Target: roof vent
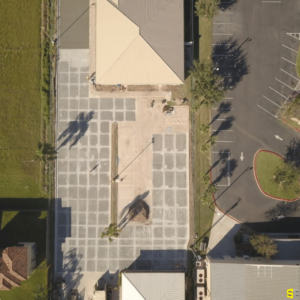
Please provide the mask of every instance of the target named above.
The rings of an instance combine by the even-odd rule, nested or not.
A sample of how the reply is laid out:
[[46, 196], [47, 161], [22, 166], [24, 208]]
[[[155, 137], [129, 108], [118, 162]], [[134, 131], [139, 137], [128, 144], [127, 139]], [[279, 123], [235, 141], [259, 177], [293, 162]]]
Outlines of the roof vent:
[[203, 269], [197, 269], [196, 276], [196, 283], [201, 285], [204, 284], [205, 284], [205, 270]]

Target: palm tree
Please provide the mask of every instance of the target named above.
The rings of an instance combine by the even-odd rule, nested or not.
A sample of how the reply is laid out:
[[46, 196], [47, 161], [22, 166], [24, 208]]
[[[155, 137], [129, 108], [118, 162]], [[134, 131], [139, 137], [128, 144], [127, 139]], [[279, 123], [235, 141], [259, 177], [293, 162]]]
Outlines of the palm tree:
[[205, 185], [209, 184], [210, 180], [210, 176], [209, 175], [204, 173], [204, 174], [201, 175], [201, 180], [203, 183]]
[[215, 15], [219, 9], [221, 0], [198, 0], [195, 4], [196, 11], [195, 12], [198, 17], [202, 17], [204, 19], [202, 20], [212, 19]]
[[105, 228], [105, 231], [101, 233], [101, 238], [108, 237], [109, 241], [111, 242], [113, 241], [112, 237], [118, 237], [122, 230], [119, 227], [119, 226], [114, 223], [112, 223], [108, 226], [110, 227]]
[[216, 185], [212, 184], [211, 183], [208, 187], [206, 192], [209, 193], [213, 194], [217, 192], [218, 191], [218, 187]]
[[278, 252], [277, 247], [277, 245], [271, 237], [267, 235], [263, 234], [253, 234], [249, 239], [250, 243], [256, 251], [259, 254], [269, 259], [273, 256]]
[[34, 160], [46, 162], [51, 161], [57, 158], [56, 153], [57, 155], [57, 152], [54, 147], [50, 144], [48, 143], [44, 143], [44, 144], [40, 142], [38, 145], [38, 149], [36, 151]]
[[202, 123], [199, 128], [198, 130], [203, 133], [206, 134], [209, 132], [210, 125], [208, 124], [206, 124]]

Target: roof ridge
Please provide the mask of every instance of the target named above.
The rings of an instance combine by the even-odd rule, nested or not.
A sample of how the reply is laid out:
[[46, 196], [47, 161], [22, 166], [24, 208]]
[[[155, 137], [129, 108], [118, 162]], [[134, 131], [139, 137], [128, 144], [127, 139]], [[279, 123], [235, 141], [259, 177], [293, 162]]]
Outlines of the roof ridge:
[[175, 280], [170, 288], [171, 289], [167, 289], [169, 290], [164, 294], [160, 300], [166, 300], [169, 298], [165, 298], [169, 293], [170, 295], [170, 291], [173, 289], [174, 285], [178, 284], [176, 283], [182, 279], [178, 276], [177, 280]]
[[[139, 37], [142, 37], [138, 34], [135, 39], [133, 39], [131, 43], [128, 46], [117, 58], [114, 62], [109, 68], [110, 69], [107, 69], [105, 73], [102, 74], [101, 78], [103, 78], [111, 69], [124, 54], [132, 45]], [[121, 85], [121, 82], [120, 83]]]
[[133, 284], [131, 280], [127, 277], [125, 271], [123, 274], [126, 278], [131, 284], [131, 285], [135, 287], [136, 291], [140, 294], [143, 299], [148, 300], [142, 295], [144, 294], [141, 294], [140, 290]]
[[161, 56], [148, 42], [144, 37], [139, 34], [139, 35], [145, 42], [157, 55], [168, 67], [176, 76], [177, 78], [181, 80], [180, 78], [173, 69]]

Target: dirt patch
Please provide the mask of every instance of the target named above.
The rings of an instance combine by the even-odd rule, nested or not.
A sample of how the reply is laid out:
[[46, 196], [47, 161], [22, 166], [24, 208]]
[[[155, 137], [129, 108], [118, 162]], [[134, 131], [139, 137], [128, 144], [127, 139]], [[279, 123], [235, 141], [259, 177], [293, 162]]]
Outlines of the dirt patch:
[[157, 85], [128, 85], [127, 88], [128, 91], [159, 91], [159, 86]]
[[118, 166], [117, 162], [118, 156], [118, 127], [117, 123], [113, 123], [111, 129], [112, 140], [111, 149], [111, 176], [112, 180], [111, 185], [111, 222], [116, 224], [117, 220], [117, 210], [118, 190], [118, 185], [116, 182], [112, 181], [117, 177], [118, 173]]

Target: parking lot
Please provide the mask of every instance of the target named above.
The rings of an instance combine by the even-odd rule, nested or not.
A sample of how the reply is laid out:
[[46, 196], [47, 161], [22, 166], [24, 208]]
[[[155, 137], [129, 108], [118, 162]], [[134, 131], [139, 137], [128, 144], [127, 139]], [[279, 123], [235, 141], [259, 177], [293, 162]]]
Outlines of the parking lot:
[[259, 192], [253, 174], [253, 157], [256, 151], [260, 149], [271, 150], [284, 156], [286, 152], [286, 147], [293, 138], [300, 136], [280, 122], [278, 112], [283, 107], [299, 81], [296, 74], [296, 58], [299, 45], [299, 35], [295, 34], [299, 29], [296, 24], [299, 17], [300, 4], [296, 1], [256, 1], [239, 1], [219, 13], [213, 20], [213, 58], [215, 65], [215, 72], [224, 77], [224, 85], [227, 90], [226, 96], [220, 104], [212, 109], [212, 135], [217, 136], [217, 141], [212, 150], [212, 180], [218, 186], [219, 190], [215, 196], [218, 207], [241, 222], [257, 222], [266, 221], [265, 212], [276, 205], [276, 201], [266, 197]]

